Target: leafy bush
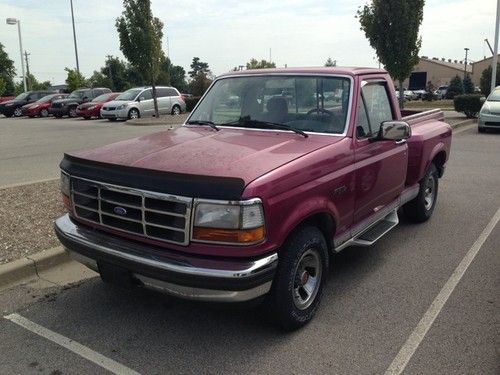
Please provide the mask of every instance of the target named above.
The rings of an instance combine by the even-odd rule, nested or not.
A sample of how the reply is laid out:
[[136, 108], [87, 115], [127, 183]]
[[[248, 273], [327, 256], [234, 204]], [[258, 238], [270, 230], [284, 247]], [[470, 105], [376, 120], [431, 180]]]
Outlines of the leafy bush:
[[481, 100], [482, 95], [472, 95], [468, 94], [466, 95], [458, 95], [454, 97], [454, 107], [457, 112], [462, 112], [469, 118], [475, 118], [479, 112], [483, 104]]
[[463, 81], [463, 86], [464, 94], [473, 94], [475, 90], [475, 88], [470, 76], [471, 75], [467, 73]]
[[448, 99], [452, 99], [457, 95], [461, 95], [465, 92], [464, 91], [462, 80], [457, 74], [450, 82], [449, 86], [446, 93], [446, 98]]
[[[491, 65], [484, 69], [483, 71], [480, 78], [480, 87], [481, 91], [486, 97], [490, 95], [491, 88], [492, 69]], [[495, 86], [499, 86], [500, 84], [500, 64], [498, 64], [497, 67], [497, 73]]]
[[187, 112], [191, 112], [199, 101], [200, 99], [200, 97], [189, 97], [185, 99], [186, 105], [186, 110]]

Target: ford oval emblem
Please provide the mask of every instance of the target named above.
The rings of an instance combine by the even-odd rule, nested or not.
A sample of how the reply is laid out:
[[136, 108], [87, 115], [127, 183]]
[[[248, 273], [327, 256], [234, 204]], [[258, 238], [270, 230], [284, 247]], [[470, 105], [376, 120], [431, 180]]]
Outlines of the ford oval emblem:
[[125, 216], [127, 214], [127, 210], [124, 208], [119, 206], [115, 206], [113, 210], [115, 214], [122, 216]]

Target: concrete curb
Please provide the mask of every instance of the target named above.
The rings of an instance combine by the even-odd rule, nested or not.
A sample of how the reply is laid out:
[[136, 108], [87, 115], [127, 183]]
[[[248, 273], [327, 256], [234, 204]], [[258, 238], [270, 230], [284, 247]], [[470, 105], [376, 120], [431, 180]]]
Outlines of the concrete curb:
[[468, 119], [461, 121], [451, 125], [452, 128], [455, 129], [461, 128], [469, 125], [476, 124], [478, 120], [479, 119]]
[[0, 265], [0, 289], [4, 288], [20, 281], [34, 279], [39, 277], [39, 273], [46, 270], [62, 264], [71, 260], [71, 259], [62, 246], [60, 246], [47, 250], [4, 264]]

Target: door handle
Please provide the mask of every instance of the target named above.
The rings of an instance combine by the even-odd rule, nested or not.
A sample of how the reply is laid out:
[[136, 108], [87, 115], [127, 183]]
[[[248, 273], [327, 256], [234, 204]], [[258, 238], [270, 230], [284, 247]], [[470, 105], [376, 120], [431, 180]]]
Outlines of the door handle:
[[402, 139], [402, 140], [395, 141], [396, 146], [397, 145], [401, 145], [406, 143], [407, 142], [406, 139]]

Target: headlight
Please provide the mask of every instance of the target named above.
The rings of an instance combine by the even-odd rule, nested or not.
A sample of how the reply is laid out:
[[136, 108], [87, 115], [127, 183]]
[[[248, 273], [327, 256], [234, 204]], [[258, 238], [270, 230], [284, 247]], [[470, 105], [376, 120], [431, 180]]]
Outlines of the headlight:
[[70, 189], [70, 179], [69, 175], [64, 172], [61, 171], [60, 186], [63, 199], [63, 202], [65, 206], [68, 210], [71, 210]]
[[118, 110], [124, 109], [126, 106], [126, 104], [123, 104], [118, 106], [115, 108]]
[[208, 200], [195, 200], [195, 206], [192, 241], [210, 242], [247, 245], [261, 242], [265, 237], [264, 217], [261, 199], [252, 199], [247, 201], [233, 202], [223, 202]]
[[488, 107], [487, 106], [483, 106], [483, 107], [480, 112], [480, 113], [485, 114], [489, 114], [491, 113]]

